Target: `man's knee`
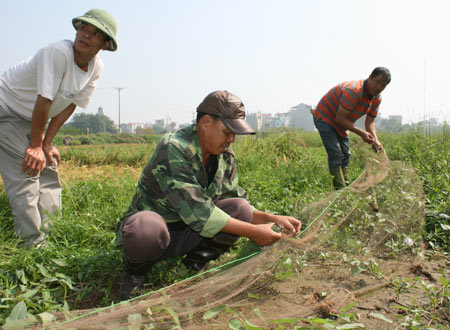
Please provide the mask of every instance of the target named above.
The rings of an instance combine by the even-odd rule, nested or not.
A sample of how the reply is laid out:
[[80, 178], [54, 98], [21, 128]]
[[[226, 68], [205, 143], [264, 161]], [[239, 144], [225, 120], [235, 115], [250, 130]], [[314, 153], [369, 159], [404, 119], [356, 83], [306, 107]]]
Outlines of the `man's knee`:
[[251, 206], [248, 201], [242, 198], [228, 198], [230, 199], [221, 200], [215, 204], [220, 208], [226, 213], [230, 215], [230, 216], [239, 220], [251, 223], [253, 216], [253, 210]]
[[237, 203], [237, 207], [239, 214], [236, 219], [250, 223], [252, 222], [253, 214], [253, 209], [248, 201], [244, 199], [238, 199]]
[[125, 222], [123, 226], [123, 252], [127, 259], [133, 262], [154, 262], [160, 257], [167, 248], [170, 242], [170, 236], [164, 220], [160, 215], [150, 211], [141, 211], [124, 219]]
[[42, 219], [48, 219], [49, 216], [60, 216], [62, 207], [62, 187], [59, 178], [57, 170], [47, 167], [41, 174], [39, 181], [39, 198], [38, 205], [41, 215]]
[[328, 164], [329, 166], [330, 171], [334, 168], [341, 167], [343, 165], [344, 157], [336, 157], [334, 158], [329, 158]]

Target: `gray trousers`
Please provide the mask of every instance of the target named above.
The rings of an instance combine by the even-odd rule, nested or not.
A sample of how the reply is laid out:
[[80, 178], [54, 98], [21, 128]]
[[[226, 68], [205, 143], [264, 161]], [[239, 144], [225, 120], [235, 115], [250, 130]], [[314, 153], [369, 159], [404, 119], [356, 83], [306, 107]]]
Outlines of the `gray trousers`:
[[27, 246], [33, 246], [44, 240], [45, 232], [50, 222], [49, 216], [55, 216], [59, 214], [61, 207], [61, 195], [62, 189], [56, 166], [49, 166], [48, 160], [45, 168], [39, 175], [32, 177], [28, 177], [26, 173], [21, 173], [22, 169], [21, 165], [25, 155], [25, 151], [29, 144], [29, 138], [31, 134], [31, 122], [23, 119], [9, 110], [0, 106], [0, 171], [8, 198], [11, 206], [14, 220], [14, 227], [17, 234], [20, 238], [24, 239]]
[[[123, 232], [123, 250], [124, 258], [133, 263], [151, 263], [168, 258], [185, 255], [199, 245], [205, 239], [186, 225], [176, 228], [170, 228], [159, 214], [151, 211], [141, 211], [130, 216], [124, 219]], [[216, 205], [232, 217], [245, 222], [252, 223], [253, 210], [249, 203], [244, 199], [240, 198], [231, 198], [219, 201]], [[215, 236], [225, 235], [234, 236], [238, 240], [238, 236], [220, 232]]]

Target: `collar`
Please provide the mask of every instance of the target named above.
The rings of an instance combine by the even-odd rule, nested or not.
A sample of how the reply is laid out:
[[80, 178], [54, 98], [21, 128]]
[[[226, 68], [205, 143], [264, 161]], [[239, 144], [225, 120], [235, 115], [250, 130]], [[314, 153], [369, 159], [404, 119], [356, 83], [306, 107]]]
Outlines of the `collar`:
[[365, 79], [363, 85], [363, 93], [364, 97], [370, 100], [371, 100], [376, 96], [373, 96], [369, 95], [368, 90], [367, 83], [368, 85], [368, 79]]
[[200, 143], [198, 136], [197, 126], [196, 124], [192, 124], [190, 127], [190, 132], [192, 139], [192, 141], [189, 147], [190, 148], [193, 155], [198, 155], [202, 160], [202, 155]]

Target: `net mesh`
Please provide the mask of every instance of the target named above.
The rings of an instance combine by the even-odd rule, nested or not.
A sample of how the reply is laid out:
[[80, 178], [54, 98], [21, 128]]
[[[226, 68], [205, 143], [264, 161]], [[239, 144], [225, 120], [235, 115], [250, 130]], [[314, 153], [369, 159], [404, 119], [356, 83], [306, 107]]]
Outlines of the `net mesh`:
[[[316, 202], [302, 208], [297, 204], [294, 216], [302, 220], [304, 230], [298, 238], [286, 237], [269, 247], [222, 268], [208, 272], [130, 301], [99, 310], [84, 310], [57, 314], [58, 320], [48, 327], [58, 329], [115, 329], [119, 328], [152, 329], [224, 329], [233, 320], [266, 326], [273, 325], [272, 321], [284, 318], [305, 318], [312, 315], [325, 317], [331, 315], [357, 298], [360, 305], [372, 307], [382, 299], [374, 294], [386, 288], [399, 271], [410, 272], [412, 264], [420, 263], [423, 252], [421, 237], [423, 221], [424, 196], [419, 178], [411, 167], [399, 162], [390, 162], [385, 153], [368, 156], [365, 170], [352, 184], [344, 189], [325, 195]], [[371, 328], [378, 328], [375, 318], [365, 323]]]

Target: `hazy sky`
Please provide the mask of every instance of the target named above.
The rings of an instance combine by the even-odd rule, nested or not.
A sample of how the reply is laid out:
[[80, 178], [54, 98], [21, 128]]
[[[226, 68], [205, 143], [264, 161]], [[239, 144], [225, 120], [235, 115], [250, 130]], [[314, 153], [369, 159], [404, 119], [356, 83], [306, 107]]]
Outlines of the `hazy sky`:
[[450, 82], [450, 0], [379, 0], [375, 1], [357, 0], [230, 0], [226, 1], [206, 0], [88, 1], [24, 0], [2, 1], [0, 71], [34, 54], [40, 48], [59, 39], [74, 39], [75, 33], [70, 20], [92, 8], [106, 9], [115, 17], [118, 23], [118, 51], [113, 53], [105, 51], [99, 53], [105, 64], [104, 73], [86, 112], [95, 113], [100, 105], [108, 116], [118, 123], [118, 87], [124, 87], [121, 93], [121, 122], [151, 122], [169, 116], [179, 123], [190, 122], [198, 105], [209, 92], [225, 88], [242, 98], [248, 112], [285, 112], [300, 103], [315, 105], [330, 88], [343, 81], [366, 78], [375, 66], [385, 66], [391, 70], [392, 81], [384, 91], [380, 110], [382, 116], [403, 115], [407, 122], [435, 116], [450, 121], [450, 99], [447, 92]]

